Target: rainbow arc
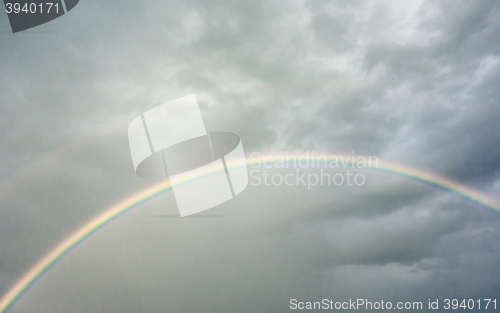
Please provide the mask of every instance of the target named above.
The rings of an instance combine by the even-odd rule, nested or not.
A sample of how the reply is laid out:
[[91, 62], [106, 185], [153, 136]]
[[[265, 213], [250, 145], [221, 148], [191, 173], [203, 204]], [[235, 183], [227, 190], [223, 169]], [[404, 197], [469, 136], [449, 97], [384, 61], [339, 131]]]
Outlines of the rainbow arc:
[[[57, 262], [91, 235], [129, 211], [171, 190], [173, 186], [167, 181], [155, 185], [137, 193], [130, 197], [108, 208], [66, 238], [25, 273], [21, 279], [0, 299], [0, 313], [6, 312], [27, 290], [32, 285]], [[450, 192], [466, 200], [496, 213], [500, 213], [500, 204], [497, 200], [493, 199], [478, 191], [443, 177], [427, 172], [388, 162], [378, 161], [378, 167], [369, 167], [369, 169], [375, 170], [410, 179], [444, 191]], [[249, 166], [255, 167], [280, 161], [281, 160], [268, 161], [270, 157], [262, 156], [258, 158], [252, 158], [245, 163], [231, 164], [230, 168], [243, 168]], [[177, 185], [187, 184], [197, 179], [216, 174], [216, 172], [206, 171], [193, 171], [192, 175], [185, 175], [184, 180]], [[344, 164], [356, 166], [359, 162], [344, 155]], [[290, 160], [304, 156], [292, 155], [282, 155], [282, 159]], [[308, 156], [308, 161], [313, 161], [312, 156]]]

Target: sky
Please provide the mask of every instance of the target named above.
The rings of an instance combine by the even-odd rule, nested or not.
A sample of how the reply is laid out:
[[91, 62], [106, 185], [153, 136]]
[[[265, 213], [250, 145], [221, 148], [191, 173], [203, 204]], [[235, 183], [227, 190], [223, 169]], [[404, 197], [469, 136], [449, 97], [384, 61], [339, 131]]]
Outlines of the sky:
[[[83, 0], [68, 14], [30, 30], [12, 34], [6, 13], [0, 13], [0, 294], [4, 294], [44, 255], [79, 227], [118, 202], [158, 182], [136, 176], [130, 155], [127, 127], [135, 117], [159, 104], [196, 93], [206, 130], [236, 132], [241, 138], [245, 154], [321, 154], [365, 155], [438, 175], [479, 191], [490, 198], [500, 200], [500, 3], [496, 1], [221, 1], [105, 1]], [[164, 194], [120, 217], [91, 236], [54, 265], [15, 302], [8, 312], [290, 312], [290, 300], [307, 301], [365, 299], [372, 301], [416, 301], [493, 298], [500, 296], [500, 215], [448, 192], [380, 171], [353, 169], [367, 178], [363, 186], [269, 186], [252, 183], [236, 198], [192, 217], [180, 218], [173, 193]], [[269, 173], [292, 173], [296, 170], [268, 168]], [[318, 173], [318, 169], [299, 169], [305, 173]], [[345, 169], [333, 169], [329, 173], [345, 173]]]

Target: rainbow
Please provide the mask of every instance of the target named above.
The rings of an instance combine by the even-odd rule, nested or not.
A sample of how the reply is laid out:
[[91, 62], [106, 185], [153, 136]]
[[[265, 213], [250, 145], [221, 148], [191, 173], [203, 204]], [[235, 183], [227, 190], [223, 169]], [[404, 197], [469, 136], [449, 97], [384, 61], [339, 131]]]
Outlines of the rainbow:
[[[167, 181], [155, 185], [137, 193], [130, 197], [110, 207], [66, 238], [32, 267], [0, 300], [0, 313], [6, 312], [27, 290], [31, 286], [58, 261], [92, 234], [131, 210], [171, 190], [173, 186]], [[377, 167], [371, 167], [367, 169], [376, 170], [411, 179], [429, 186], [452, 193], [466, 200], [495, 212], [500, 213], [500, 203], [477, 191], [453, 181], [434, 174], [392, 163], [378, 161]], [[243, 168], [250, 166], [254, 168], [284, 161], [289, 162], [293, 158], [305, 157], [298, 155], [281, 155], [281, 160], [276, 158], [272, 159], [268, 156], [254, 157], [245, 163], [237, 164], [231, 164], [229, 168]], [[179, 185], [185, 184], [200, 178], [216, 174], [217, 172], [206, 170], [202, 171], [191, 171]], [[349, 156], [338, 156], [344, 158], [344, 164], [354, 167], [360, 163]], [[305, 160], [315, 162], [314, 157], [308, 155]]]

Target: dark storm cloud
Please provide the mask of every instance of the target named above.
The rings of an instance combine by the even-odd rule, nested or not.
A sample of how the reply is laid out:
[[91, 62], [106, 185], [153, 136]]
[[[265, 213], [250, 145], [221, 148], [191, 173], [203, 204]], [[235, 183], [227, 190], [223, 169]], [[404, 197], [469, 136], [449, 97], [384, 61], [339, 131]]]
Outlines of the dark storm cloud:
[[[56, 32], [20, 36], [0, 35], [2, 113], [0, 117], [2, 168], [1, 202], [0, 291], [4, 291], [41, 256], [67, 234], [111, 204], [152, 183], [135, 177], [129, 156], [126, 129], [131, 119], [154, 105], [196, 92], [207, 128], [212, 131], [231, 131], [240, 134], [246, 152], [314, 151], [367, 154], [432, 171], [488, 191], [498, 178], [500, 162], [499, 91], [500, 6], [495, 1], [411, 3], [348, 1], [313, 1], [285, 3], [266, 1], [102, 2], [82, 1], [71, 13], [39, 28]], [[366, 186], [358, 189], [248, 187], [243, 194], [209, 213], [224, 217], [209, 219], [171, 219], [148, 216], [176, 214], [174, 197], [168, 195], [124, 217], [93, 237], [56, 266], [12, 310], [115, 311], [222, 311], [285, 312], [290, 297], [371, 297], [437, 297], [442, 295], [470, 297], [498, 293], [498, 219], [493, 215], [439, 191], [379, 173], [369, 173]], [[61, 154], [27, 166], [41, 154], [82, 136]]]

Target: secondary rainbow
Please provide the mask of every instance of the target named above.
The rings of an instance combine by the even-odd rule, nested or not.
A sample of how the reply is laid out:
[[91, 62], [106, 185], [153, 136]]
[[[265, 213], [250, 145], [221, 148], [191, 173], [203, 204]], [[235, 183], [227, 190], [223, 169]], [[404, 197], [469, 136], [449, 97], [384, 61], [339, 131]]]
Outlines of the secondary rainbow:
[[[110, 207], [66, 238], [32, 267], [0, 300], [0, 313], [6, 312], [35, 281], [53, 265], [79, 244], [95, 232], [127, 212], [172, 189], [171, 184], [167, 181], [152, 186]], [[377, 167], [370, 167], [371, 170], [378, 170], [414, 180], [439, 189], [454, 193], [462, 198], [495, 212], [500, 213], [500, 203], [484, 194], [458, 183], [434, 174], [387, 162], [379, 161]], [[254, 166], [279, 162], [278, 160], [264, 162], [265, 155], [257, 159], [247, 160], [246, 164], [232, 164], [231, 168], [246, 167], [247, 165]], [[193, 171], [179, 184], [185, 184], [199, 178], [215, 174], [215, 172], [202, 171]], [[358, 165], [357, 161], [346, 157], [345, 164], [352, 165]], [[282, 155], [283, 159], [294, 157], [305, 157], [296, 155]], [[309, 155], [308, 161], [315, 160]]]

